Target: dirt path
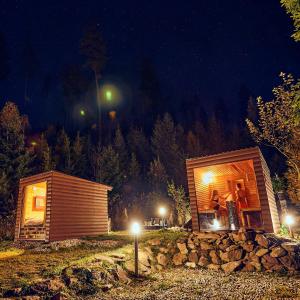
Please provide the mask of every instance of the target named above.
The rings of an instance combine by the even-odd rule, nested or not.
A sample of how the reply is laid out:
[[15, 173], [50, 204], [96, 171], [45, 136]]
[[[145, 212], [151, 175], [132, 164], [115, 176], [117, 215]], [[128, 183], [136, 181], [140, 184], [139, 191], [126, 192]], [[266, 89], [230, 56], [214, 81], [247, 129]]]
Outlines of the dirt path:
[[134, 299], [138, 300], [171, 299], [189, 300], [196, 299], [269, 299], [295, 298], [300, 299], [300, 276], [282, 276], [269, 273], [235, 273], [227, 275], [222, 272], [216, 272], [202, 269], [200, 270], [192, 270], [181, 268], [160, 272], [154, 275], [152, 279], [117, 288], [103, 294], [92, 297], [89, 299], [101, 299], [105, 300], [118, 299]]

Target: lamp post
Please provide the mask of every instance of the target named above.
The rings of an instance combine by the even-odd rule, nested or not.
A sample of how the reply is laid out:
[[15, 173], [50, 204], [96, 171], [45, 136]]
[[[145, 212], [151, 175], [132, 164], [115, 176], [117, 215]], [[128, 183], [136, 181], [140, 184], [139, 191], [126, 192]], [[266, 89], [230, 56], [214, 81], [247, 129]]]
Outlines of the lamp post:
[[163, 229], [165, 228], [165, 219], [166, 213], [167, 211], [165, 207], [160, 207], [159, 210], [159, 215], [162, 217]]
[[131, 232], [134, 236], [134, 249], [135, 267], [135, 276], [138, 277], [138, 235], [139, 235], [141, 231], [141, 227], [139, 223], [137, 222], [133, 222], [131, 226]]
[[294, 238], [293, 229], [292, 231], [292, 226], [294, 223], [294, 218], [290, 215], [286, 215], [285, 218], [285, 222], [289, 229], [290, 236], [293, 238]]

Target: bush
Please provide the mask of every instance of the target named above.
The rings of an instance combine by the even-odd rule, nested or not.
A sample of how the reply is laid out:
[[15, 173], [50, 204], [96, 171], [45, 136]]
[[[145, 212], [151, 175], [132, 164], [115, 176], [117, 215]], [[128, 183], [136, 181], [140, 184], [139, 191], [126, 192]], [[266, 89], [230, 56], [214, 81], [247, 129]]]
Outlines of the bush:
[[15, 221], [15, 215], [8, 215], [10, 216], [0, 217], [0, 241], [3, 240], [12, 240], [14, 239]]

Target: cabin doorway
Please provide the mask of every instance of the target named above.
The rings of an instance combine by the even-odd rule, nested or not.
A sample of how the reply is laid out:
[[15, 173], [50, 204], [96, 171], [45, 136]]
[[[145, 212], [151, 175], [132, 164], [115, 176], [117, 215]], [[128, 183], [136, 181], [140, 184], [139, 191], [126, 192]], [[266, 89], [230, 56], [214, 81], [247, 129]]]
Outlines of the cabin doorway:
[[23, 203], [22, 216], [20, 230], [19, 239], [45, 240], [45, 225], [46, 207], [47, 181], [40, 182], [31, 184], [24, 187], [23, 192]]

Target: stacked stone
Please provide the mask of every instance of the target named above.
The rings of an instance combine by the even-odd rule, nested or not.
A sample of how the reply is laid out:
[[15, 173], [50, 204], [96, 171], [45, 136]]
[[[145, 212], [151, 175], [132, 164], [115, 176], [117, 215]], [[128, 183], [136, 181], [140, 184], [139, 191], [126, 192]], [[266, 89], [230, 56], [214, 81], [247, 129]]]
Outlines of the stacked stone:
[[261, 231], [248, 230], [241, 229], [237, 232], [207, 232], [191, 233], [188, 237], [177, 240], [176, 243], [170, 243], [163, 248], [159, 240], [151, 246], [151, 241], [150, 244], [151, 252], [156, 254], [157, 269], [161, 269], [167, 266], [179, 266], [184, 265], [191, 268], [204, 267], [213, 270], [223, 270], [224, 272], [243, 271], [293, 272], [300, 271], [300, 244], [298, 244], [271, 234], [267, 234]]

